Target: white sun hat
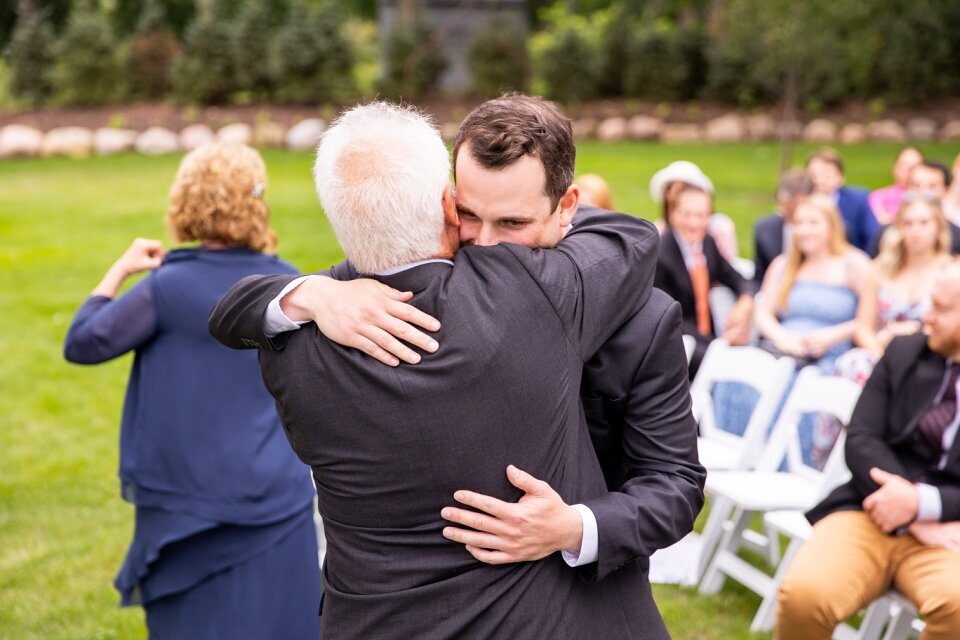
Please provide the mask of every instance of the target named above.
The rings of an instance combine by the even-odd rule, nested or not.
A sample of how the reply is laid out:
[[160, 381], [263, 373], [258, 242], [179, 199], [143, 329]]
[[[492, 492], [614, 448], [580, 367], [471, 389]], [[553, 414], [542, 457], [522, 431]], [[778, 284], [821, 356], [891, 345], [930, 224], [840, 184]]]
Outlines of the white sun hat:
[[714, 190], [713, 183], [696, 164], [688, 161], [680, 160], [672, 163], [655, 173], [650, 180], [649, 189], [651, 197], [658, 205], [662, 204], [666, 186], [672, 182], [682, 182], [699, 188], [713, 196]]

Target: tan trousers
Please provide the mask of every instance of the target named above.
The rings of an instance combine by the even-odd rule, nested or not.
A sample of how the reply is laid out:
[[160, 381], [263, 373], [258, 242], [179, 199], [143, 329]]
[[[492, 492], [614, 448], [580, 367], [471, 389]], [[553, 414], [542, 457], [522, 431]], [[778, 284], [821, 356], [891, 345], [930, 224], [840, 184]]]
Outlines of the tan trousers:
[[829, 640], [837, 624], [850, 617], [894, 586], [915, 605], [927, 624], [921, 640], [960, 640], [960, 552], [922, 545], [909, 535], [887, 536], [861, 511], [843, 511], [831, 514], [814, 525], [812, 538], [802, 546], [791, 565], [779, 590], [775, 637], [779, 640]]

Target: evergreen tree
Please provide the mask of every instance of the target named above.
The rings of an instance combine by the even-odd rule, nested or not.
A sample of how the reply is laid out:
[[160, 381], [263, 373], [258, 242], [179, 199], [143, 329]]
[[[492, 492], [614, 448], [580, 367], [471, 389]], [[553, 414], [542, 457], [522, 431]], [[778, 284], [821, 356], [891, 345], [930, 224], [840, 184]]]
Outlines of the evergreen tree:
[[209, 14], [201, 14], [188, 28], [185, 42], [184, 55], [175, 63], [173, 73], [175, 93], [181, 101], [205, 104], [222, 104], [228, 102], [236, 90], [235, 69], [232, 56], [231, 35], [229, 25]]
[[[53, 35], [44, 12], [33, 10], [21, 12], [12, 35], [11, 41], [6, 53], [11, 73], [10, 88], [12, 96], [26, 101], [34, 106], [39, 106], [48, 100], [53, 90], [52, 76], [53, 60]], [[29, 3], [20, 3], [24, 8]]]
[[387, 97], [414, 100], [437, 87], [441, 75], [448, 65], [448, 61], [441, 47], [438, 34], [432, 26], [418, 15], [411, 21], [399, 20], [386, 38], [384, 46], [384, 63], [381, 80], [381, 90]]
[[146, 0], [139, 21], [136, 33], [131, 38], [124, 66], [131, 97], [142, 99], [159, 99], [165, 97], [171, 89], [172, 83], [171, 75], [174, 62], [182, 53], [177, 39], [168, 29], [164, 10], [159, 0]]
[[55, 48], [54, 84], [58, 100], [66, 104], [87, 105], [106, 104], [117, 98], [122, 92], [115, 38], [105, 15], [88, 2], [76, 5], [70, 16], [65, 30]]
[[286, 21], [275, 37], [272, 53], [272, 66], [276, 95], [281, 101], [295, 103], [326, 102], [348, 97], [354, 89], [353, 74], [354, 54], [350, 43], [343, 33], [344, 18], [335, 3], [325, 1], [316, 12], [310, 12], [302, 1], [297, 1], [291, 7]]
[[529, 81], [529, 59], [523, 33], [502, 19], [495, 19], [476, 32], [468, 51], [468, 62], [475, 91], [482, 96], [490, 98], [495, 97], [506, 91], [516, 90], [525, 91]]
[[255, 97], [265, 97], [271, 94], [272, 77], [268, 54], [272, 38], [270, 19], [270, 13], [266, 4], [257, 0], [248, 0], [242, 8], [236, 22], [232, 38], [233, 60], [235, 65], [237, 89], [252, 93]]

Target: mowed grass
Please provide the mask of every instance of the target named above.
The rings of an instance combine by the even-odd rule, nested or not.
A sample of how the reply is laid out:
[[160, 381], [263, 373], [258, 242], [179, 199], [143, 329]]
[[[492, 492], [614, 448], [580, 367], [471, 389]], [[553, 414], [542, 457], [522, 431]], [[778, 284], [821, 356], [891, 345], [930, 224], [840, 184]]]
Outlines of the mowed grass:
[[[132, 534], [132, 508], [119, 499], [116, 471], [119, 414], [131, 361], [129, 356], [101, 366], [80, 368], [63, 362], [60, 348], [73, 314], [105, 270], [136, 236], [165, 238], [164, 216], [167, 192], [180, 158], [128, 156], [81, 160], [60, 159], [0, 161], [0, 309], [0, 483], [0, 638], [142, 638], [146, 636], [141, 609], [120, 609], [111, 583]], [[694, 160], [713, 178], [717, 188], [717, 208], [731, 215], [738, 225], [742, 253], [750, 255], [750, 222], [771, 209], [779, 155], [776, 145], [665, 146], [653, 144], [588, 144], [579, 146], [578, 172], [597, 172], [609, 180], [619, 209], [650, 218], [657, 217], [646, 188], [653, 171], [676, 159]], [[305, 270], [315, 270], [340, 260], [342, 255], [316, 201], [310, 176], [310, 155], [276, 151], [265, 154], [271, 181], [265, 195], [271, 206], [283, 256]], [[682, 639], [752, 638], [746, 630], [758, 600], [744, 589], [729, 585], [718, 596], [704, 599], [691, 590], [660, 586], [654, 590], [673, 636]], [[887, 183], [896, 146], [878, 145], [844, 148], [850, 182], [875, 188]], [[949, 162], [960, 150], [959, 145], [923, 145], [924, 152]], [[801, 160], [810, 147], [798, 147], [794, 156]]]

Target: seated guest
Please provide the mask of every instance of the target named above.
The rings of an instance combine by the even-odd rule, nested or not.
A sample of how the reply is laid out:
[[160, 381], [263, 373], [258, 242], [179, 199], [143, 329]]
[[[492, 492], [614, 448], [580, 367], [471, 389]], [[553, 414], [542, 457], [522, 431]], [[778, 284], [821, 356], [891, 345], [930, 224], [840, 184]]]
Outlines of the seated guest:
[[845, 179], [843, 162], [839, 154], [831, 148], [822, 148], [811, 155], [808, 159], [806, 168], [812, 182], [814, 192], [829, 197], [837, 206], [841, 215], [848, 243], [864, 251], [869, 251], [879, 225], [869, 206], [866, 189], [844, 186]]
[[[685, 185], [697, 187], [712, 197], [714, 193], [713, 183], [696, 164], [688, 161], [675, 161], [652, 176], [649, 186], [650, 194], [655, 203], [661, 206], [661, 218], [655, 222], [660, 232], [664, 230], [666, 220], [680, 190]], [[732, 220], [723, 213], [713, 212], [708, 229], [722, 256], [729, 262], [733, 263], [739, 254], [735, 226]]]
[[805, 171], [793, 169], [782, 173], [776, 192], [778, 210], [759, 219], [754, 228], [755, 284], [759, 287], [770, 264], [776, 257], [782, 254], [792, 232], [793, 215], [800, 202], [812, 193], [812, 183]]
[[854, 339], [859, 348], [849, 351], [837, 361], [838, 372], [863, 385], [893, 337], [913, 333], [921, 328], [922, 317], [929, 305], [934, 276], [949, 258], [950, 242], [949, 226], [936, 200], [914, 197], [908, 192], [900, 211], [884, 236], [884, 245], [869, 270], [858, 306]]
[[[912, 192], [907, 192], [902, 208], [884, 237], [884, 246], [870, 269], [858, 304], [854, 340], [858, 347], [848, 351], [838, 358], [835, 373], [852, 380], [863, 386], [893, 337], [915, 333], [921, 329], [922, 318], [928, 307], [935, 275], [949, 258], [950, 234], [948, 224], [940, 211], [938, 201], [927, 198], [911, 198]], [[825, 462], [842, 427], [835, 418], [826, 417], [817, 421], [813, 438], [813, 460], [821, 464]]]
[[579, 186], [580, 192], [580, 203], [586, 205], [592, 206], [607, 210], [614, 210], [614, 206], [608, 184], [602, 177], [596, 174], [583, 174], [573, 181]]
[[913, 168], [923, 162], [924, 158], [920, 151], [913, 147], [905, 147], [898, 155], [892, 170], [894, 184], [881, 188], [870, 193], [868, 201], [875, 216], [880, 224], [890, 224], [900, 209], [902, 197], [907, 189], [907, 181], [910, 173]]
[[804, 364], [816, 364], [828, 372], [832, 370], [836, 358], [852, 346], [856, 308], [863, 280], [869, 269], [869, 261], [863, 253], [850, 246], [844, 239], [842, 222], [836, 207], [828, 197], [814, 195], [802, 202], [795, 210], [792, 236], [786, 253], [774, 259], [764, 278], [756, 310], [756, 324], [762, 340], [770, 350], [795, 357]]
[[[926, 160], [911, 170], [907, 181], [908, 192], [940, 202], [947, 194], [952, 183], [950, 170], [942, 163], [931, 160]], [[949, 223], [951, 238], [950, 252], [954, 254], [960, 253], [960, 228], [947, 217]], [[875, 256], [878, 254], [888, 226], [879, 228], [871, 248], [871, 255]]]
[[924, 318], [924, 333], [894, 337], [868, 380], [848, 426], [845, 457], [853, 479], [832, 492], [806, 515], [813, 525], [812, 537], [798, 551], [780, 587], [775, 637], [781, 640], [829, 640], [836, 625], [894, 587], [915, 605], [925, 623], [924, 640], [956, 639], [960, 624], [960, 512], [960, 439], [957, 435], [957, 384], [960, 377], [960, 265], [952, 261], [935, 278], [931, 305]]
[[715, 330], [708, 296], [711, 285], [718, 284], [727, 287], [738, 296], [737, 301], [727, 318], [722, 335], [732, 344], [744, 344], [748, 341], [753, 302], [751, 284], [725, 259], [721, 256], [713, 239], [707, 232], [712, 208], [712, 198], [710, 194], [694, 186], [685, 185], [677, 191], [674, 205], [666, 219], [667, 228], [663, 231], [654, 285], [673, 297], [680, 303], [683, 319], [683, 332], [696, 337], [697, 345], [690, 362], [690, 377], [694, 376], [708, 344], [719, 333]]

